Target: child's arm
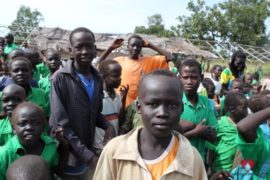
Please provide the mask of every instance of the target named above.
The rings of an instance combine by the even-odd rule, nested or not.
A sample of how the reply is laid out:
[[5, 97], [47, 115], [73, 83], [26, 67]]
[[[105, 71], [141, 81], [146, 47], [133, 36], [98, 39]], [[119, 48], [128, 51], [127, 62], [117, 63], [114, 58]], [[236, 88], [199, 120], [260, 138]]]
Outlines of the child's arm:
[[157, 46], [151, 43], [145, 39], [142, 40], [144, 40], [144, 43], [143, 47], [146, 47], [152, 49], [157, 52], [161, 55], [164, 55], [167, 61], [167, 62], [172, 60], [173, 58], [172, 54], [168, 51], [159, 47], [160, 46]]
[[270, 107], [263, 110], [253, 114], [251, 114], [246, 117], [239, 122], [237, 124], [237, 128], [240, 134], [246, 142], [253, 142], [256, 140], [257, 136], [256, 130], [259, 125], [270, 117]]
[[210, 127], [205, 125], [204, 126], [205, 120], [203, 120], [198, 124], [197, 124], [195, 128], [191, 130], [184, 133], [184, 137], [185, 136], [188, 138], [196, 137], [201, 135]]
[[111, 52], [116, 49], [123, 45], [123, 43], [124, 39], [120, 38], [118, 38], [114, 40], [111, 46], [109, 46], [109, 47], [99, 58], [97, 62], [98, 65], [101, 61], [102, 61], [106, 59]]
[[119, 126], [122, 126], [124, 124], [125, 118], [125, 111], [126, 113], [125, 109], [126, 99], [129, 88], [129, 85], [125, 86], [121, 86], [120, 91], [121, 102], [122, 104], [119, 114]]

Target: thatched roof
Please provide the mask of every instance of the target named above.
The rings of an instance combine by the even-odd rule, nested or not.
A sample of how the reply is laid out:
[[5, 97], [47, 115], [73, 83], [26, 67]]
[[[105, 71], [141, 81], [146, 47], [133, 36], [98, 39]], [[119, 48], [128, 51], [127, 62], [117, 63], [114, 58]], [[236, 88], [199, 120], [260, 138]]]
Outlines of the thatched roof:
[[[59, 51], [64, 56], [69, 54], [69, 36], [71, 31], [66, 30], [59, 28], [38, 28], [31, 33], [28, 44], [31, 46], [34, 46], [41, 50], [44, 50], [48, 48], [53, 48]], [[170, 51], [174, 53], [178, 53], [183, 54], [188, 56], [190, 55], [203, 57], [209, 59], [217, 58], [217, 56], [211, 52], [202, 50], [180, 38], [169, 38], [159, 37], [152, 35], [140, 35], [152, 43]], [[107, 49], [111, 44], [116, 37], [124, 38], [124, 45], [117, 49], [116, 52], [122, 54], [127, 54], [127, 40], [130, 34], [120, 35], [104, 34], [100, 34], [96, 33], [95, 35], [96, 39], [96, 45], [98, 50], [103, 51]], [[148, 48], [144, 48], [142, 53], [150, 55], [156, 54], [156, 52]]]

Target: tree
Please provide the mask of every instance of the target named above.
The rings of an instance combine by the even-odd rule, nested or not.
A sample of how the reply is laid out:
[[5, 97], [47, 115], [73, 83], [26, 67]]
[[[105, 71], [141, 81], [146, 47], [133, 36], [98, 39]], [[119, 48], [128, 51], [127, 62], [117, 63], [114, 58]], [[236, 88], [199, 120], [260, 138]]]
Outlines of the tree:
[[174, 33], [172, 31], [165, 29], [165, 25], [163, 23], [162, 15], [160, 14], [155, 14], [149, 17], [148, 18], [148, 27], [142, 26], [136, 26], [134, 31], [135, 33], [146, 34], [151, 34], [159, 36], [163, 36], [167, 37], [174, 36]]
[[232, 42], [236, 42], [244, 44], [257, 45], [262, 45], [263, 42], [265, 42], [266, 34], [266, 28], [265, 21], [270, 15], [270, 4], [269, 0], [228, 0], [218, 4], [214, 4], [212, 7], [206, 6], [205, 1], [203, 0], [197, 0], [195, 4], [193, 1], [189, 1], [187, 9], [191, 12], [191, 16], [179, 16], [178, 19], [180, 23], [172, 28], [173, 32], [182, 37], [187, 38], [192, 38], [204, 40], [215, 40], [218, 38], [224, 40], [228, 40]]
[[17, 40], [18, 39], [25, 39], [32, 30], [36, 27], [38, 27], [39, 23], [44, 20], [43, 15], [37, 10], [31, 11], [30, 7], [22, 6], [21, 6], [17, 13], [17, 17], [16, 18], [11, 24], [9, 27], [9, 28], [14, 34]]

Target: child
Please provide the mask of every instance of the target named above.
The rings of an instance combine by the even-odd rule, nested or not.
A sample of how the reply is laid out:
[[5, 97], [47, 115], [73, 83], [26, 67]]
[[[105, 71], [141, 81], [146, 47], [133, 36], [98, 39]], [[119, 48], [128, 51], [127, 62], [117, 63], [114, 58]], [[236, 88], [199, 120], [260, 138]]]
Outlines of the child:
[[222, 67], [219, 65], [214, 65], [211, 71], [211, 79], [213, 82], [215, 86], [215, 92], [216, 96], [220, 96], [222, 86], [221, 85], [220, 80], [220, 76], [222, 71]]
[[235, 52], [234, 52], [231, 58], [231, 60], [229, 64], [229, 68], [224, 69], [221, 74], [221, 81], [223, 94], [226, 94], [231, 88], [231, 82], [236, 78], [240, 78], [238, 79], [244, 80], [244, 71], [246, 67], [246, 55], [241, 51], [237, 51]]
[[270, 159], [269, 161], [270, 153], [270, 143], [268, 142], [260, 128], [258, 128], [265, 120], [270, 118], [270, 107], [260, 111], [249, 115], [238, 123], [237, 122], [237, 127], [239, 134], [239, 135], [236, 140], [236, 142], [240, 150], [243, 157], [250, 166], [254, 172], [255, 175], [258, 176], [258, 179], [270, 179]]
[[140, 80], [138, 89], [139, 97], [138, 108], [142, 116], [144, 126], [131, 131], [127, 134], [113, 139], [104, 148], [98, 163], [94, 177], [95, 180], [104, 179], [147, 179], [198, 179], [202, 180], [207, 178], [203, 163], [198, 152], [193, 148], [185, 137], [179, 133], [172, 130], [178, 125], [180, 116], [183, 110], [182, 97], [182, 85], [176, 76], [171, 72], [167, 70], [156, 70], [146, 75]]
[[13, 162], [8, 168], [6, 175], [6, 179], [9, 180], [51, 180], [51, 175], [50, 170], [47, 163], [40, 156], [34, 155], [26, 155], [22, 157]]
[[28, 102], [24, 102], [17, 106], [12, 115], [11, 121], [14, 132], [16, 135], [9, 140], [4, 146], [0, 147], [0, 179], [5, 179], [5, 175], [8, 167], [11, 163], [20, 157], [27, 154], [32, 154], [41, 156], [48, 164], [50, 168], [58, 166], [59, 156], [57, 152], [57, 145], [55, 140], [48, 136], [42, 135], [45, 125], [45, 115], [42, 109], [36, 105], [32, 103]]
[[179, 70], [179, 74], [183, 85], [184, 91], [183, 95], [184, 111], [181, 116], [181, 120], [189, 121], [192, 125], [195, 125], [195, 128], [185, 133], [185, 136], [189, 138], [192, 145], [197, 148], [201, 155], [204, 160], [205, 156], [206, 149], [205, 144], [205, 140], [215, 141], [215, 132], [210, 128], [217, 124], [217, 121], [213, 111], [212, 110], [209, 103], [208, 98], [197, 94], [197, 90], [201, 81], [201, 65], [195, 60], [191, 59], [187, 59], [183, 61], [183, 62]]
[[[163, 68], [168, 69], [168, 61], [172, 60], [173, 56], [166, 50], [159, 47], [137, 35], [133, 35], [129, 37], [127, 44], [128, 56], [119, 56], [114, 59], [121, 65], [122, 69], [122, 73], [121, 78], [122, 80], [121, 85], [129, 85], [129, 89], [126, 102], [126, 107], [133, 101], [137, 98], [137, 87], [139, 80], [143, 74], [145, 74], [157, 69]], [[100, 57], [100, 61], [102, 61], [114, 50], [122, 46], [124, 40], [118, 37], [112, 44]], [[148, 48], [155, 51], [160, 55], [154, 56], [143, 56], [141, 52], [143, 48]]]
[[[103, 114], [105, 119], [114, 127], [115, 133], [117, 136], [119, 133], [119, 126], [120, 124], [121, 126], [124, 121], [125, 111], [125, 99], [127, 94], [128, 88], [129, 87], [122, 87], [121, 96], [119, 95], [115, 92], [115, 88], [119, 88], [121, 81], [121, 73], [122, 69], [120, 65], [117, 61], [113, 60], [107, 60], [100, 63], [98, 69], [104, 81], [103, 90], [104, 94], [103, 101], [103, 108], [101, 113]], [[105, 133], [103, 129], [99, 128], [96, 127], [95, 139], [94, 146], [97, 150], [99, 152], [103, 149], [104, 145], [103, 141]]]
[[11, 61], [10, 60], [9, 66], [12, 79], [13, 80], [15, 84], [19, 85], [24, 88], [26, 95], [26, 100], [34, 103], [40, 106], [44, 111], [45, 109], [46, 114], [48, 114], [46, 101], [47, 101], [44, 91], [39, 88], [37, 88], [31, 87], [30, 83], [31, 77], [31, 68], [32, 70], [31, 62], [27, 59], [23, 57], [18, 57]]
[[38, 51], [31, 49], [28, 48], [24, 50], [26, 57], [31, 63], [32, 65], [32, 79], [38, 82], [39, 81], [41, 77], [40, 73], [37, 69], [37, 65], [40, 64], [41, 60], [40, 56], [38, 52]]
[[8, 85], [3, 91], [2, 98], [2, 106], [3, 110], [1, 116], [2, 116], [0, 120], [0, 146], [4, 145], [7, 141], [13, 137], [13, 133], [10, 121], [12, 111], [15, 109], [18, 104], [24, 101], [26, 96], [23, 88], [15, 84], [10, 84], [12, 85]]
[[217, 172], [222, 170], [231, 172], [234, 159], [237, 149], [237, 145], [235, 144], [235, 140], [238, 134], [237, 131], [236, 125], [239, 121], [247, 116], [248, 112], [247, 108], [248, 106], [248, 102], [245, 96], [246, 95], [244, 95], [240, 93], [232, 92], [228, 94], [227, 95], [225, 101], [225, 112], [229, 111], [230, 116], [222, 116], [220, 120], [216, 129], [218, 140], [218, 141], [214, 149], [216, 155], [214, 160], [212, 164], [212, 168], [214, 172]]
[[12, 80], [11, 79], [8, 66], [7, 62], [5, 62], [1, 65], [2, 67], [2, 74], [0, 78], [0, 91], [2, 91], [7, 85], [11, 83]]
[[59, 68], [61, 64], [61, 58], [59, 54], [53, 49], [48, 49], [45, 53], [45, 57], [46, 61], [45, 62], [46, 66], [49, 68], [50, 74], [45, 77], [41, 79], [40, 79], [38, 83], [40, 88], [44, 91], [47, 101], [47, 106], [46, 104], [48, 114], [50, 114], [50, 95], [51, 83], [50, 79], [52, 74], [59, 69]]

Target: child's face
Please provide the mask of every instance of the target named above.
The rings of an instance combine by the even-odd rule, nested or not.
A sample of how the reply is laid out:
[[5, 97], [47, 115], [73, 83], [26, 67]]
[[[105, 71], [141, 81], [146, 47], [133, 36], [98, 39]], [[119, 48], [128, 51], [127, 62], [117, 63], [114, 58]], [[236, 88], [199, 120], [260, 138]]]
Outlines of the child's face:
[[129, 54], [131, 58], [136, 59], [140, 56], [143, 44], [142, 40], [137, 38], [131, 38], [129, 42], [128, 43], [128, 48]]
[[73, 55], [78, 65], [81, 66], [86, 67], [84, 66], [89, 66], [96, 55], [96, 49], [94, 40], [90, 33], [84, 32], [77, 32], [75, 33], [74, 33], [71, 39], [71, 46], [72, 51], [71, 52]]
[[245, 78], [245, 83], [249, 84], [249, 86], [252, 82], [252, 76], [250, 75], [246, 75]]
[[145, 79], [139, 91], [139, 97], [138, 108], [142, 118], [145, 127], [147, 131], [155, 137], [166, 137], [170, 136], [173, 129], [178, 126], [179, 120], [183, 109], [182, 98], [182, 91], [179, 83], [176, 79], [169, 77], [156, 76], [152, 76], [151, 78]]
[[14, 119], [12, 122], [13, 128], [15, 132], [20, 140], [20, 143], [25, 147], [31, 147], [37, 144], [40, 138], [42, 132], [44, 128], [45, 123], [43, 119], [41, 119], [41, 116], [37, 110], [33, 108], [25, 106], [18, 110], [16, 114], [14, 115]]
[[193, 67], [185, 66], [181, 69], [180, 74], [180, 78], [184, 88], [185, 93], [189, 95], [192, 95], [197, 94], [197, 90], [200, 84], [201, 80], [201, 76], [197, 67]]
[[28, 84], [31, 78], [31, 70], [28, 63], [24, 61], [20, 60], [16, 60], [16, 61], [12, 63], [10, 71], [11, 75], [12, 78], [15, 83], [19, 85], [23, 85]]
[[104, 80], [105, 82], [107, 87], [112, 88], [118, 88], [121, 83], [121, 73], [122, 69], [120, 65], [118, 64], [110, 64], [108, 70], [109, 68], [109, 71], [105, 77], [104, 76]]
[[234, 117], [235, 121], [237, 121], [236, 123], [243, 119], [244, 118], [248, 115], [248, 101], [245, 99], [241, 99], [240, 101], [239, 99], [239, 103], [238, 106], [234, 108], [231, 112], [231, 113]]
[[50, 70], [50, 71], [54, 72], [58, 69], [61, 64], [61, 60], [59, 55], [55, 52], [49, 51], [48, 53], [47, 51], [46, 59], [46, 63]]
[[3, 111], [4, 112], [10, 117], [12, 112], [16, 107], [19, 103], [23, 102], [25, 98], [25, 93], [20, 90], [15, 88], [16, 87], [6, 87], [3, 91], [2, 101], [2, 105]]
[[209, 98], [213, 99], [215, 95], [215, 86], [209, 86], [207, 89], [208, 98]]
[[216, 77], [219, 78], [220, 77], [222, 72], [222, 68], [221, 67], [217, 67], [213, 70], [215, 71], [213, 72]]
[[242, 93], [243, 91], [243, 83], [238, 82], [234, 82], [233, 80], [232, 84], [231, 89], [230, 91], [233, 92], [237, 92]]

